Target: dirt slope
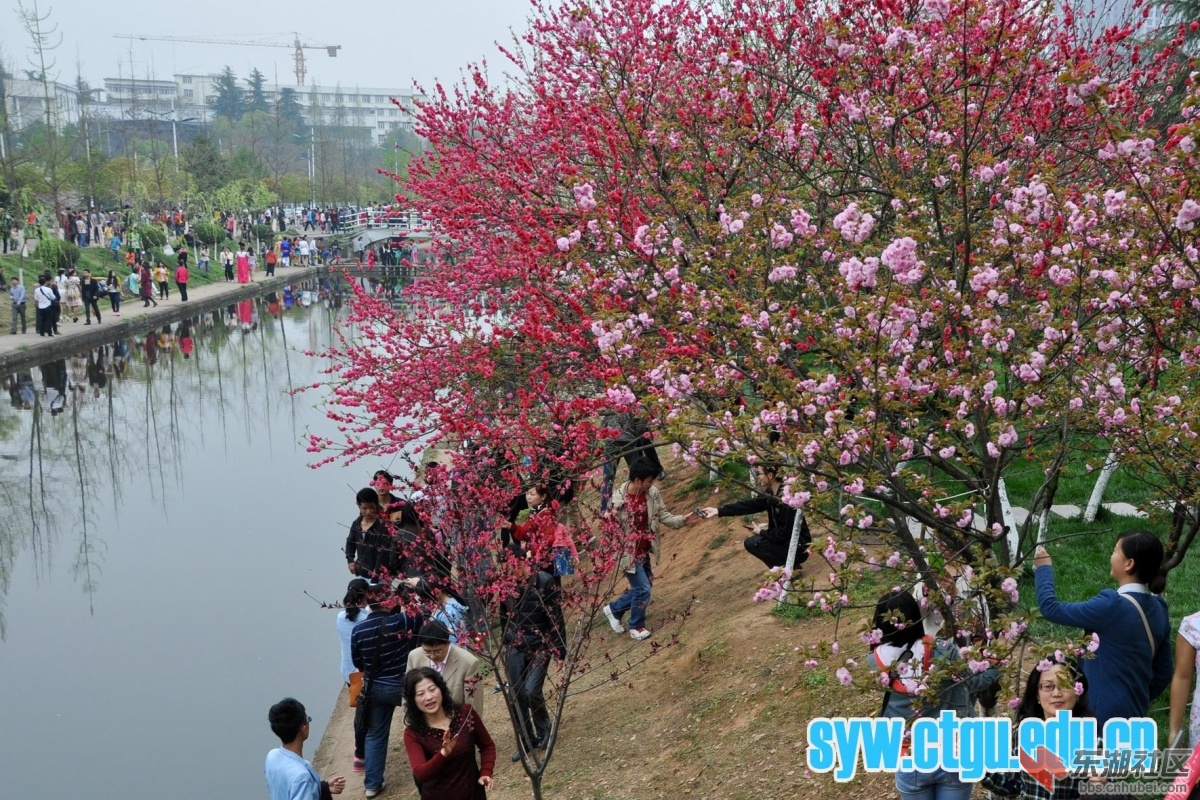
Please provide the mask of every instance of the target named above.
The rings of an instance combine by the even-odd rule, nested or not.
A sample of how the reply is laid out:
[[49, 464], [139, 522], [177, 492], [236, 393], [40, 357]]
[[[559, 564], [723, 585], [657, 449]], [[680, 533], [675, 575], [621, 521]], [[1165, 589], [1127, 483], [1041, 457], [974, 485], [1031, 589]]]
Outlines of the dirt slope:
[[[693, 603], [691, 614], [679, 630], [678, 642], [615, 683], [585, 675], [576, 688], [595, 687], [570, 699], [544, 786], [547, 798], [613, 800], [680, 797], [779, 800], [798, 798], [873, 798], [894, 796], [890, 776], [868, 776], [846, 786], [806, 772], [804, 730], [811, 716], [871, 712], [874, 704], [843, 691], [827, 668], [806, 669], [802, 653], [808, 645], [830, 637], [834, 626], [824, 618], [790, 622], [771, 615], [769, 606], [751, 602], [762, 565], [741, 549], [745, 531], [737, 519], [713, 519], [664, 534], [662, 560], [656, 575], [648, 623], [656, 639], [669, 637], [671, 626], [662, 629], [663, 619]], [[341, 700], [314, 761], [321, 775], [346, 774], [348, 798], [362, 797], [362, 777], [349, 772], [352, 743], [349, 714]], [[500, 698], [489, 696], [485, 714], [500, 751], [494, 800], [531, 797], [523, 770], [507, 760], [515, 745]], [[694, 475], [676, 465], [662, 488], [668, 507], [678, 512], [717, 501], [707, 489], [688, 491]], [[394, 722], [386, 798], [416, 798], [402, 746], [402, 726]], [[616, 658], [636, 645], [624, 634], [614, 634], [600, 621], [592, 647]], [[844, 627], [839, 637], [844, 653], [857, 655], [863, 649], [855, 628]], [[806, 565], [805, 574], [821, 575], [824, 565], [818, 557]]]

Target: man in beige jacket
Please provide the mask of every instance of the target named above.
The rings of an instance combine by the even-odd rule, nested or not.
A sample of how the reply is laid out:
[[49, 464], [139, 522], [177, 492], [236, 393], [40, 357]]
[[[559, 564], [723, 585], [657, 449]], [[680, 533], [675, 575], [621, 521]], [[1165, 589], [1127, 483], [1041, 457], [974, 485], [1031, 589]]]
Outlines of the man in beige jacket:
[[419, 647], [412, 650], [407, 659], [407, 671], [422, 667], [429, 667], [440, 673], [448, 688], [453, 702], [460, 705], [468, 701], [482, 720], [483, 714], [483, 692], [480, 683], [480, 661], [464, 648], [450, 644], [450, 631], [441, 621], [431, 621], [420, 629], [418, 636]]

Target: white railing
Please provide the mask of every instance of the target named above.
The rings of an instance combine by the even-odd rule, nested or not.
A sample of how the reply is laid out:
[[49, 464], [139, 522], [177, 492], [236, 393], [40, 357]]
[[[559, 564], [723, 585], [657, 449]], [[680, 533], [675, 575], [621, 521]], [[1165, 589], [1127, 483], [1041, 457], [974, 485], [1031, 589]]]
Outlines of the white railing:
[[405, 233], [428, 231], [430, 227], [429, 223], [423, 219], [419, 213], [414, 211], [391, 211], [385, 210], [367, 211], [363, 210], [339, 217], [341, 231], [352, 234], [367, 230], [385, 229]]

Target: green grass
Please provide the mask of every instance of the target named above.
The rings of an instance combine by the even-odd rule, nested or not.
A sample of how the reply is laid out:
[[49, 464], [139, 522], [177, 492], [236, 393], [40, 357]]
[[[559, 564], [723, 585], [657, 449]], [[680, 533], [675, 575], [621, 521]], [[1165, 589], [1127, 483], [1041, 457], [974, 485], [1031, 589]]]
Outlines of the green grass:
[[779, 619], [790, 622], [798, 622], [809, 619], [827, 616], [829, 615], [817, 608], [808, 608], [805, 604], [808, 597], [806, 593], [792, 596], [805, 602], [794, 604], [790, 602], [786, 604], [774, 604], [771, 611], [772, 615]]
[[728, 532], [724, 532], [714, 537], [710, 542], [708, 546], [708, 550], [718, 550], [729, 541], [730, 537]]
[[[1083, 465], [1082, 460], [1066, 468], [1060, 476], [1059, 485], [1054, 500], [1055, 504], [1073, 504], [1083, 508], [1087, 503], [1104, 460], [1105, 453], [1094, 454], [1089, 460], [1095, 469], [1089, 472]], [[1010, 500], [1014, 506], [1027, 507], [1044, 479], [1040, 468], [1016, 464], [1005, 473], [1005, 482]], [[1138, 479], [1123, 468], [1118, 468], [1109, 481], [1104, 497], [1104, 503], [1125, 502], [1137, 505], [1146, 501], [1150, 495], [1150, 489], [1146, 482]]]
[[804, 681], [807, 688], [812, 689], [828, 686], [830, 682], [829, 676], [825, 670], [820, 668], [814, 668], [804, 673]]

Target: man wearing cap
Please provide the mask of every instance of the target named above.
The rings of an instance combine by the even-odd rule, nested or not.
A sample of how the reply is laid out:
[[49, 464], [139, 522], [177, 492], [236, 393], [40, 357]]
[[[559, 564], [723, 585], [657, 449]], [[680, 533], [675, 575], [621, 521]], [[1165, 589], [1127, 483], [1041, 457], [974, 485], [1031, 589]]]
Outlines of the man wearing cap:
[[450, 643], [450, 632], [446, 625], [439, 621], [431, 621], [421, 628], [418, 635], [419, 647], [410, 652], [407, 662], [407, 671], [428, 666], [442, 675], [453, 701], [460, 705], [468, 701], [482, 720], [483, 713], [483, 693], [480, 686], [480, 661], [466, 649]]

